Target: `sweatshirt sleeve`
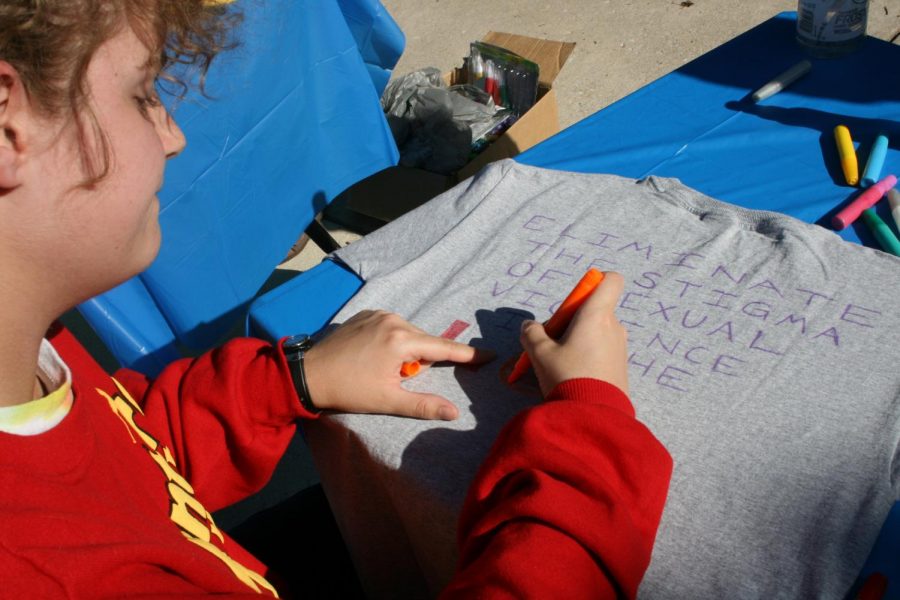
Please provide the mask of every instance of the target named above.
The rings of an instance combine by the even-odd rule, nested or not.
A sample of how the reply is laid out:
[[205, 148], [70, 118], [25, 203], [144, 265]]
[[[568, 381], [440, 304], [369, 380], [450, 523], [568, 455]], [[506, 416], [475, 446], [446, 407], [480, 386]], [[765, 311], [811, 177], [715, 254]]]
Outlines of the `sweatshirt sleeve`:
[[671, 475], [672, 460], [665, 448], [644, 425], [637, 421], [630, 400], [616, 386], [593, 379], [573, 379], [558, 385], [544, 403], [521, 413], [504, 428], [474, 480], [462, 510], [458, 530], [460, 558], [454, 578], [441, 598], [599, 598], [634, 597], [649, 562]]
[[240, 337], [196, 358], [179, 360], [170, 365], [153, 381], [134, 371], [120, 370], [114, 376], [129, 392], [142, 408], [146, 429], [168, 447], [180, 472], [190, 482], [197, 496], [209, 510], [214, 511], [255, 493], [267, 482], [295, 433], [297, 418], [315, 418], [299, 402], [286, 361], [280, 348], [259, 340]]

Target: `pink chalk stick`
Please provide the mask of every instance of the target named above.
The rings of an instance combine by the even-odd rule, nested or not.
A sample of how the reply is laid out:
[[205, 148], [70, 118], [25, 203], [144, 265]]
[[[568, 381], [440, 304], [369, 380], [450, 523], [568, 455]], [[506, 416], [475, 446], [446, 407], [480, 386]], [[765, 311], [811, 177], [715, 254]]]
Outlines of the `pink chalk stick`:
[[893, 175], [888, 175], [868, 188], [853, 201], [833, 217], [832, 222], [833, 227], [838, 230], [842, 230], [859, 218], [863, 211], [875, 205], [884, 195], [889, 190], [897, 184], [897, 177]]

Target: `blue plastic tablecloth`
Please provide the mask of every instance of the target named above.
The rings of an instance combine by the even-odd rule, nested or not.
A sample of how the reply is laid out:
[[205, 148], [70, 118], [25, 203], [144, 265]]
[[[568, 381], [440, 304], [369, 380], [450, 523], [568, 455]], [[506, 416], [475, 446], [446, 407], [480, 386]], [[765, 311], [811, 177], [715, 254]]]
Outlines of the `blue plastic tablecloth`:
[[[783, 13], [613, 104], [520, 155], [517, 160], [525, 164], [563, 170], [615, 174], [637, 178], [653, 175], [679, 178], [685, 184], [718, 199], [745, 207], [785, 213], [807, 222], [829, 226], [831, 216], [859, 190], [845, 184], [832, 131], [840, 123], [848, 126], [857, 145], [861, 172], [876, 134], [883, 133], [890, 137], [890, 146], [882, 173], [900, 174], [900, 47], [868, 37], [859, 51], [839, 59], [812, 60], [812, 71], [787, 89], [755, 105], [747, 99], [751, 92], [806, 57], [795, 41], [795, 13]], [[878, 247], [861, 221], [839, 234], [843, 239]], [[886, 201], [878, 205], [878, 213], [890, 223]]]

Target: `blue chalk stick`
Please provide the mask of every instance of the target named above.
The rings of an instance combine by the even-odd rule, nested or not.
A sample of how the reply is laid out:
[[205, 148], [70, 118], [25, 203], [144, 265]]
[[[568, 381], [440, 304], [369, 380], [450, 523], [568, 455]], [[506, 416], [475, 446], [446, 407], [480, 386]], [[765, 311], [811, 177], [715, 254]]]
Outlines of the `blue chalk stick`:
[[875, 183], [879, 179], [886, 155], [888, 147], [888, 138], [884, 135], [878, 135], [871, 148], [863, 175], [860, 182], [861, 187], [867, 187]]

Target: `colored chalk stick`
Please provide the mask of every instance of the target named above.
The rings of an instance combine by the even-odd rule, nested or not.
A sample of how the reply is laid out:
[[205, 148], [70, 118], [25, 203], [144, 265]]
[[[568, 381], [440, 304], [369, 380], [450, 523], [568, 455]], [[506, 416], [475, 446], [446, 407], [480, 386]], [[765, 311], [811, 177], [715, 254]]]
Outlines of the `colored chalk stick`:
[[889, 227], [877, 214], [874, 209], [869, 208], [862, 212], [862, 218], [871, 231], [881, 247], [884, 251], [896, 256], [900, 256], [900, 241], [894, 234]]
[[868, 187], [874, 184], [879, 178], [883, 167], [887, 152], [889, 139], [884, 135], [878, 135], [870, 151], [862, 177], [859, 184], [864, 187]]
[[861, 215], [863, 211], [875, 205], [885, 194], [889, 190], [897, 184], [897, 178], [893, 175], [889, 175], [880, 181], [874, 184], [861, 193], [857, 198], [833, 217], [832, 222], [835, 229], [840, 230], [844, 229], [856, 220]]
[[838, 125], [834, 130], [834, 134], [842, 169], [846, 180], [849, 185], [854, 186], [859, 182], [858, 163], [856, 153], [853, 144], [849, 129], [843, 125]]

